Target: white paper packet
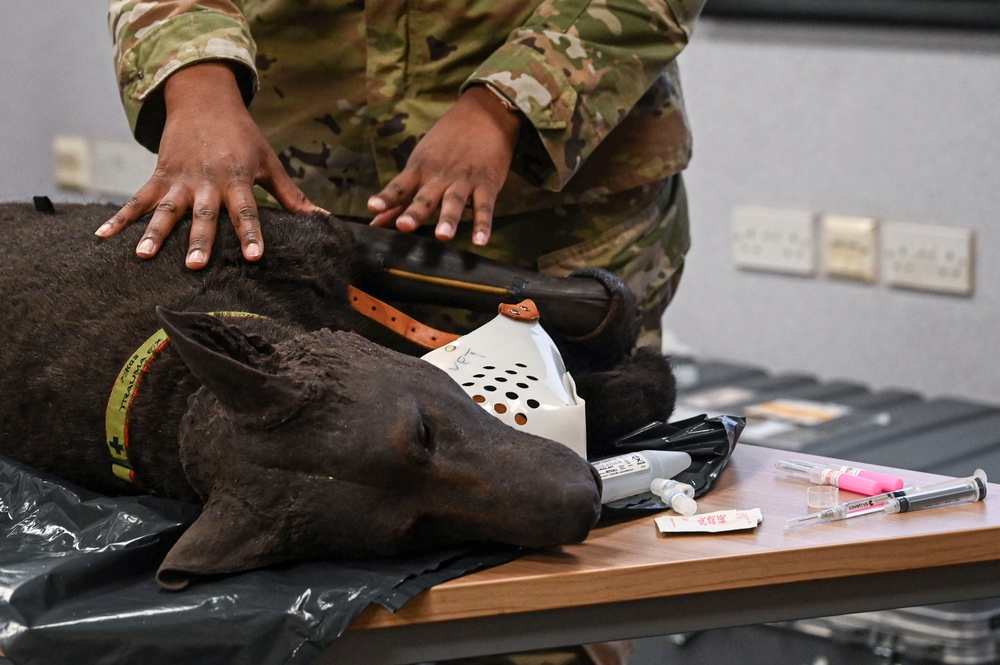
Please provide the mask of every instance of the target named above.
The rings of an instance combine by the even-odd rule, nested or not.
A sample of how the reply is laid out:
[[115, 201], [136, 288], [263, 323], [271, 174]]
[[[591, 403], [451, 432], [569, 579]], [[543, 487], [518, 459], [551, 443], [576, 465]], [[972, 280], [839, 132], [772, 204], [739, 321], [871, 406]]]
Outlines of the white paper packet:
[[654, 518], [654, 522], [661, 533], [682, 533], [703, 532], [712, 533], [755, 528], [763, 520], [762, 511], [758, 508], [751, 509], [730, 510], [686, 516], [670, 515]]

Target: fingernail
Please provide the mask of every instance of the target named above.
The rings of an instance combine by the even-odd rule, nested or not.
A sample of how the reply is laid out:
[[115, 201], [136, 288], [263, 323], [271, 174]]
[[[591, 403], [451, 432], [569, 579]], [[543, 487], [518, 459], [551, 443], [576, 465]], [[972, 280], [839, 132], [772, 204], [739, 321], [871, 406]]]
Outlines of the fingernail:
[[475, 233], [473, 239], [473, 244], [477, 246], [483, 246], [487, 244], [488, 238], [488, 234], [484, 231], [480, 230]]
[[260, 257], [262, 253], [261, 246], [255, 242], [251, 242], [246, 246], [245, 253], [246, 258], [256, 258]]
[[140, 242], [136, 250], [138, 255], [143, 256], [150, 256], [154, 253], [155, 245], [152, 239], [146, 238]]
[[397, 227], [415, 227], [416, 225], [412, 217], [407, 215], [403, 215], [396, 219], [396, 223]]
[[367, 205], [369, 209], [374, 212], [383, 212], [386, 208], [386, 202], [378, 196], [373, 196], [369, 198]]
[[103, 224], [94, 234], [100, 237], [104, 237], [111, 231], [113, 227], [112, 223], [109, 221]]
[[439, 223], [436, 230], [436, 236], [440, 239], [450, 240], [454, 234], [454, 227], [447, 223]]
[[205, 263], [206, 259], [205, 253], [199, 249], [195, 249], [190, 252], [188, 256], [188, 263], [197, 264], [199, 265]]

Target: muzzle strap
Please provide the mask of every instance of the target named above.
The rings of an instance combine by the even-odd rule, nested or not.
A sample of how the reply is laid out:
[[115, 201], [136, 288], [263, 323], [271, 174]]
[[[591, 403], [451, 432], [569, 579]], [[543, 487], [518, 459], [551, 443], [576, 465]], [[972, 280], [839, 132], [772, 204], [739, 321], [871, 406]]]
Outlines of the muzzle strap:
[[353, 286], [349, 286], [349, 296], [352, 308], [367, 317], [418, 345], [426, 349], [433, 350], [457, 340], [459, 335], [442, 331], [422, 323], [399, 310]]

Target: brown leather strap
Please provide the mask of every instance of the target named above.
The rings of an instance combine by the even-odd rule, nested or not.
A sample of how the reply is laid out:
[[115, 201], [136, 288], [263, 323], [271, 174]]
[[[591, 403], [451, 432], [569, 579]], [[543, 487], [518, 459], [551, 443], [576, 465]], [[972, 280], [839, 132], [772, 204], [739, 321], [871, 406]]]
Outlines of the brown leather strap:
[[413, 342], [427, 349], [435, 349], [458, 339], [459, 335], [438, 330], [424, 324], [386, 303], [360, 290], [353, 286], [349, 286], [349, 296], [352, 307], [360, 313]]

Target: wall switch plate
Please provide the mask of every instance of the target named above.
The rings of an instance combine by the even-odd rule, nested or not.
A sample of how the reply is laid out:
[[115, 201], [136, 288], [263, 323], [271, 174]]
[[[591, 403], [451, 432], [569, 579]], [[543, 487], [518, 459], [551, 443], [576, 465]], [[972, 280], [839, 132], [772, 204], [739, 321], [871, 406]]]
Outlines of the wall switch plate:
[[974, 235], [971, 229], [903, 222], [887, 222], [882, 225], [882, 270], [886, 284], [897, 287], [957, 295], [972, 295], [974, 287]]
[[823, 273], [829, 277], [854, 280], [872, 284], [877, 280], [878, 270], [877, 236], [878, 224], [874, 218], [831, 214], [826, 214], [821, 217], [822, 239]]
[[816, 217], [813, 212], [799, 209], [744, 205], [734, 207], [732, 218], [731, 246], [734, 263], [739, 268], [808, 276], [814, 275], [816, 271]]

